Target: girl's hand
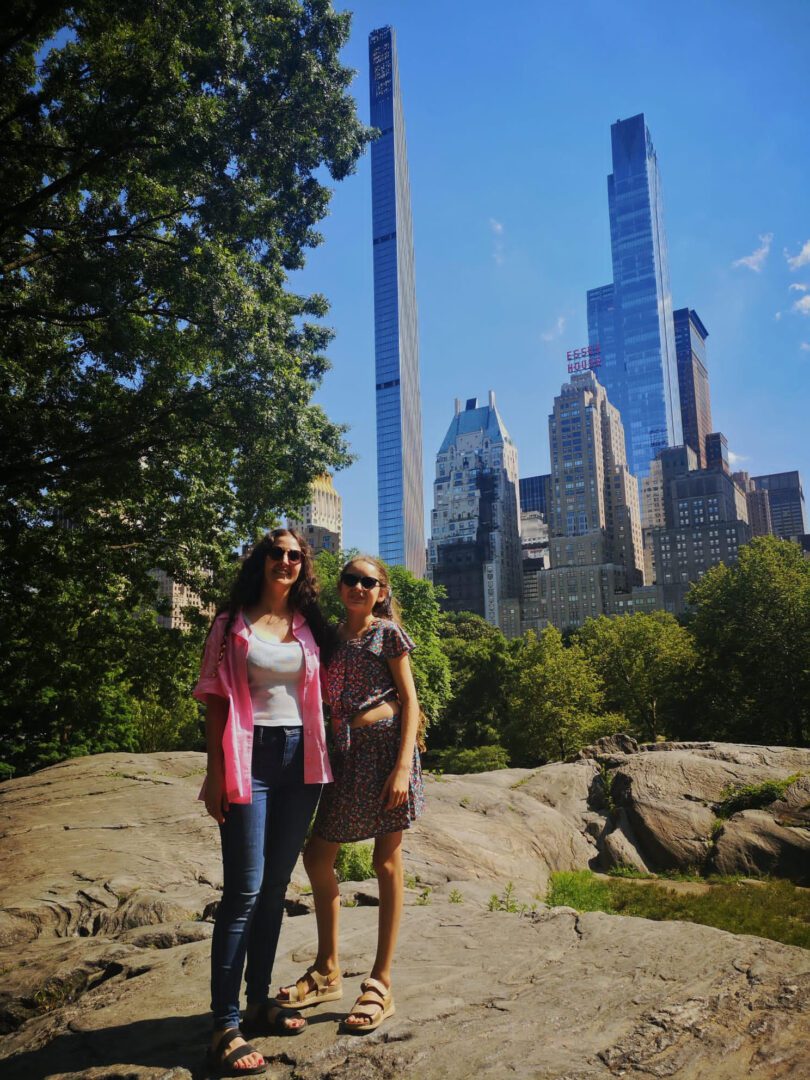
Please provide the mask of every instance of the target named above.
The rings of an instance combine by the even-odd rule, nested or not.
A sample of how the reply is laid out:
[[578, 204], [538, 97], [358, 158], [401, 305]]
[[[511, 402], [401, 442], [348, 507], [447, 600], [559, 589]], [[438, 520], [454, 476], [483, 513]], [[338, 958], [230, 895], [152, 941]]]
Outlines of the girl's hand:
[[388, 776], [382, 789], [381, 798], [385, 810], [392, 810], [401, 806], [407, 801], [409, 789], [409, 768], [404, 765], [397, 765]]
[[229, 801], [225, 790], [224, 777], [220, 771], [209, 769], [207, 775], [205, 793], [205, 806], [208, 813], [220, 825], [224, 823], [225, 815], [229, 808]]

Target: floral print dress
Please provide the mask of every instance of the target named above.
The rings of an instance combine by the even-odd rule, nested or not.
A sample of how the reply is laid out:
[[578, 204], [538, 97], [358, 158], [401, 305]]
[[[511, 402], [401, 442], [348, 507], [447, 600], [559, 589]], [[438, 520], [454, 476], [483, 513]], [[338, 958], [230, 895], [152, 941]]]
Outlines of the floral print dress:
[[331, 658], [326, 671], [326, 686], [336, 750], [333, 756], [334, 783], [325, 785], [312, 832], [329, 842], [345, 843], [407, 829], [424, 809], [424, 792], [419, 754], [415, 747], [410, 771], [408, 799], [401, 807], [386, 811], [381, 801], [382, 789], [396, 762], [400, 746], [401, 725], [399, 716], [352, 729], [350, 723], [352, 717], [396, 696], [396, 688], [387, 661], [387, 657], [397, 657], [413, 650], [414, 643], [404, 630], [392, 620], [378, 619], [359, 637], [341, 643]]

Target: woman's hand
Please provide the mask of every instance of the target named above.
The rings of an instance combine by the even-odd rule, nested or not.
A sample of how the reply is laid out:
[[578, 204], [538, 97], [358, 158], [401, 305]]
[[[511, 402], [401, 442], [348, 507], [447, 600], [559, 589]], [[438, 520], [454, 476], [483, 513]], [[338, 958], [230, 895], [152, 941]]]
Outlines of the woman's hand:
[[220, 825], [224, 823], [225, 815], [230, 807], [225, 787], [223, 770], [208, 768], [205, 790], [205, 806], [208, 813]]
[[385, 810], [392, 810], [405, 804], [408, 798], [409, 786], [409, 767], [400, 763], [393, 769], [386, 780], [382, 790], [381, 797]]

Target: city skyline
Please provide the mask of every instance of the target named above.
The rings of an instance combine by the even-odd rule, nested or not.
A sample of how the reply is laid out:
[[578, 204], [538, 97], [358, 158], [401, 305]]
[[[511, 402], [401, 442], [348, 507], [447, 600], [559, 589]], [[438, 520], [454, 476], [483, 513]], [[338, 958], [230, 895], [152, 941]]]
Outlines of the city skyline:
[[[358, 3], [346, 60], [360, 70], [354, 90], [364, 110], [365, 32], [388, 20], [397, 28], [406, 91], [421, 334], [425, 473], [442, 439], [448, 400], [494, 387], [528, 475], [549, 472], [549, 450], [543, 420], [565, 372], [565, 352], [588, 341], [584, 291], [612, 276], [604, 181], [611, 169], [609, 127], [617, 117], [646, 113], [664, 178], [673, 306], [695, 308], [711, 331], [710, 371], [714, 427], [727, 433], [734, 467], [758, 475], [798, 469], [804, 478], [810, 471], [810, 453], [803, 438], [802, 388], [810, 388], [809, 322], [798, 307], [810, 263], [801, 256], [810, 233], [803, 192], [809, 184], [805, 113], [789, 110], [805, 83], [798, 42], [810, 34], [807, 11], [789, 4], [793, 29], [785, 8], [766, 16], [745, 5], [720, 4], [707, 15], [707, 27], [722, 25], [738, 60], [708, 64], [709, 47], [700, 41], [693, 50], [694, 78], [679, 82], [670, 76], [682, 70], [677, 45], [664, 34], [667, 13], [649, 14], [636, 3], [606, 20], [595, 4], [584, 4], [585, 23], [550, 9], [542, 33], [529, 19], [521, 36], [486, 28], [482, 8], [473, 3], [461, 24], [440, 10], [427, 16], [404, 5]], [[324, 292], [333, 305], [327, 321], [338, 333], [329, 351], [334, 367], [318, 396], [331, 417], [350, 424], [349, 439], [359, 461], [334, 479], [345, 500], [346, 544], [373, 550], [376, 546], [375, 463], [369, 436], [370, 340], [368, 318], [371, 272], [368, 246], [368, 154], [355, 176], [337, 186], [322, 248], [312, 252], [298, 286]], [[745, 61], [764, 47], [777, 84], [762, 87]], [[481, 84], [461, 76], [495, 69], [500, 75]], [[780, 177], [780, 200], [767, 198], [776, 172]], [[442, 49], [452, 21], [454, 49]], [[515, 4], [515, 18], [528, 14], [528, 5]], [[576, 58], [577, 79], [563, 77]], [[632, 48], [624, 32], [634, 19]], [[534, 49], [545, 62], [528, 65]]]

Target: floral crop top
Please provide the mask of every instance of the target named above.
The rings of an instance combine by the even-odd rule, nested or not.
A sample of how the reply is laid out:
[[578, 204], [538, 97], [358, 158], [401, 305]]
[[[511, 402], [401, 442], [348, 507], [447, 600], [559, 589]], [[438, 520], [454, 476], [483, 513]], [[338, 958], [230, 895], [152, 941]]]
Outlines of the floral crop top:
[[405, 630], [392, 620], [378, 619], [359, 637], [341, 643], [332, 655], [326, 670], [326, 688], [333, 729], [341, 749], [347, 748], [349, 743], [349, 722], [352, 717], [396, 695], [396, 687], [386, 660], [390, 657], [397, 657], [414, 650], [414, 643]]

